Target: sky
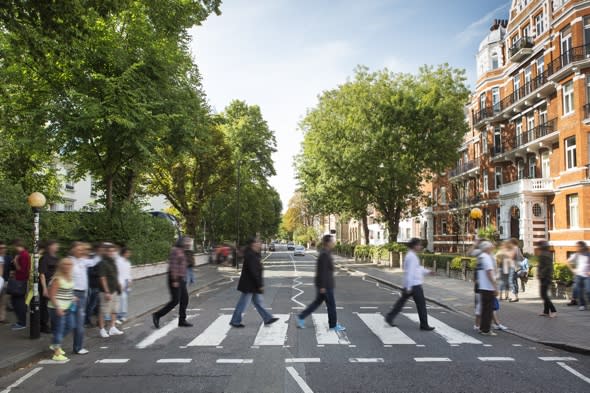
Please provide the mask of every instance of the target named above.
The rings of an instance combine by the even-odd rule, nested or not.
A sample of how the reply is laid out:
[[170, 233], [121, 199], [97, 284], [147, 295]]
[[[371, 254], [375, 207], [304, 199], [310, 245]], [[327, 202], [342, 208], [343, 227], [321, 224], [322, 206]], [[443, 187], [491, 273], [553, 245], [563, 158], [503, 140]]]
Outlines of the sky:
[[284, 211], [297, 186], [293, 158], [300, 151], [303, 134], [298, 125], [308, 110], [316, 105], [318, 95], [346, 81], [357, 65], [366, 65], [372, 70], [387, 68], [395, 72], [416, 72], [421, 65], [449, 63], [453, 67], [466, 69], [469, 87], [475, 84], [475, 57], [479, 44], [496, 18], [507, 18], [511, 0], [257, 0], [223, 0], [220, 16], [210, 16], [203, 24], [192, 30], [191, 51], [202, 75], [204, 89], [214, 110], [220, 112], [234, 99], [244, 100], [251, 105], [259, 105], [263, 115], [277, 139], [277, 153], [273, 156], [277, 175], [269, 181], [280, 193]]

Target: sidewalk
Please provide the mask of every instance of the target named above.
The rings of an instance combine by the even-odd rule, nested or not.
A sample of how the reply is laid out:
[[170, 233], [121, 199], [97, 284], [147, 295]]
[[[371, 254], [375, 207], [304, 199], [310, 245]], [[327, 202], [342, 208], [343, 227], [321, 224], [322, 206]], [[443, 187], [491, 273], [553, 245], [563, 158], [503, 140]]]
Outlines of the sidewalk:
[[[501, 323], [509, 327], [509, 332], [526, 339], [572, 351], [590, 354], [590, 337], [588, 333], [590, 326], [590, 311], [579, 311], [577, 307], [566, 307], [567, 300], [553, 299], [558, 312], [558, 317], [554, 319], [537, 316], [542, 310], [542, 302], [540, 298], [538, 280], [530, 279], [526, 288], [526, 292], [519, 294], [520, 301], [516, 303], [501, 302], [499, 316]], [[423, 287], [427, 300], [431, 302], [460, 313], [473, 319], [474, 300], [473, 282], [449, 278], [445, 276], [436, 275], [426, 277]], [[368, 264], [364, 265], [356, 264], [351, 260], [335, 257], [337, 264], [344, 269], [363, 273], [373, 279], [400, 289], [403, 285], [403, 271], [398, 268], [383, 268]]]
[[[14, 313], [8, 311], [9, 323], [0, 326], [0, 376], [5, 375], [10, 372], [49, 355], [48, 347], [52, 336], [44, 333], [39, 340], [30, 340], [29, 335], [29, 329], [15, 332], [10, 330]], [[129, 321], [142, 317], [168, 301], [168, 289], [165, 275], [157, 275], [134, 281], [129, 300]], [[192, 293], [225, 280], [224, 275], [218, 271], [217, 267], [212, 265], [205, 265], [195, 268], [196, 283], [189, 287], [189, 292]], [[97, 329], [86, 329], [87, 348], [92, 351], [93, 347], [92, 339], [97, 335]], [[64, 341], [64, 347], [67, 352], [71, 352], [71, 334]]]

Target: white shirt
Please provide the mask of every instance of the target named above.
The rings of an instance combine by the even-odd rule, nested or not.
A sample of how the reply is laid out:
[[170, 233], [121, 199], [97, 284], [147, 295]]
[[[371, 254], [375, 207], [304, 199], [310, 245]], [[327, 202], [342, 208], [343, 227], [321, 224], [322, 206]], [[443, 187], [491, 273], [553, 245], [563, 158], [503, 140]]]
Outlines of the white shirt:
[[582, 254], [576, 253], [571, 256], [569, 260], [571, 262], [575, 260], [576, 264], [575, 275], [580, 276], [586, 277], [588, 258], [587, 256]]
[[403, 262], [404, 268], [404, 289], [410, 290], [413, 286], [422, 285], [423, 281], [423, 276], [431, 271], [420, 266], [419, 258], [414, 252], [410, 250], [406, 255]]
[[487, 272], [490, 271], [494, 272], [495, 268], [494, 260], [489, 254], [485, 253], [481, 253], [478, 259], [480, 269], [477, 272], [478, 276], [479, 290], [493, 291], [495, 290], [494, 286], [492, 282], [489, 278]]
[[100, 260], [99, 258], [88, 259], [84, 258], [80, 259], [70, 256], [69, 258], [74, 262], [73, 273], [74, 286], [74, 290], [83, 291], [88, 291], [88, 273], [87, 269], [96, 265]]
[[118, 279], [122, 289], [126, 289], [126, 284], [131, 281], [131, 265], [130, 261], [125, 258], [119, 256], [116, 258], [116, 262], [118, 273]]

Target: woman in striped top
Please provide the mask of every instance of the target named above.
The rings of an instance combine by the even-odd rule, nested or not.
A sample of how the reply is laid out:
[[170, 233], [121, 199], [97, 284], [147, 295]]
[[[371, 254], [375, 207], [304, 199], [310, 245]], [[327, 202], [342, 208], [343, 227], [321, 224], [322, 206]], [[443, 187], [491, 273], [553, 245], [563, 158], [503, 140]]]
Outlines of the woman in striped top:
[[52, 322], [51, 324], [53, 331], [53, 341], [50, 349], [54, 351], [53, 360], [58, 361], [64, 361], [68, 360], [61, 346], [64, 336], [68, 334], [73, 327], [76, 304], [77, 299], [74, 297], [73, 292], [74, 283], [72, 275], [73, 267], [73, 262], [70, 258], [65, 258], [60, 261], [50, 286], [49, 293], [50, 302], [48, 305]]

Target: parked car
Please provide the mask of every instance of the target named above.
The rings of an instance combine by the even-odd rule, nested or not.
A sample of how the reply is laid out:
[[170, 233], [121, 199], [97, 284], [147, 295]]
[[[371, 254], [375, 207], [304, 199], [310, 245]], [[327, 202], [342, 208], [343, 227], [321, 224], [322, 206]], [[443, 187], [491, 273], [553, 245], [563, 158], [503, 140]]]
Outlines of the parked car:
[[305, 247], [301, 245], [297, 245], [299, 246], [295, 246], [294, 251], [294, 256], [305, 256]]
[[275, 243], [271, 243], [268, 250], [271, 252], [277, 251], [276, 250], [276, 248]]
[[293, 242], [289, 242], [287, 245], [287, 249], [288, 251], [292, 251], [295, 250], [295, 246]]

